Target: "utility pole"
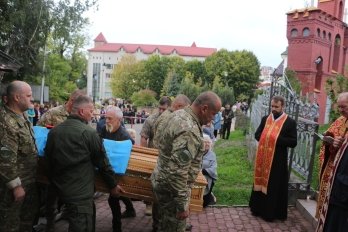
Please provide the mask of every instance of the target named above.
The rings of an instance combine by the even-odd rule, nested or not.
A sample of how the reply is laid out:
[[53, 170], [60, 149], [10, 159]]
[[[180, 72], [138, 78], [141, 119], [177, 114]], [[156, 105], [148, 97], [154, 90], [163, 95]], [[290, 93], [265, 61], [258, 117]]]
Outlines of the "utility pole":
[[46, 63], [45, 65], [46, 61], [46, 45], [45, 43], [44, 50], [43, 64], [42, 73], [41, 88], [40, 101], [40, 105], [44, 104], [44, 94], [45, 78], [45, 67]]

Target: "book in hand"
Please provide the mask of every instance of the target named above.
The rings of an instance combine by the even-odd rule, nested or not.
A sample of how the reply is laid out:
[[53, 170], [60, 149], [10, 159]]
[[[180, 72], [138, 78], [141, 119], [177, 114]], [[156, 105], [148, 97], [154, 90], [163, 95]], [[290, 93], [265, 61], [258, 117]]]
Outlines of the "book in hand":
[[325, 136], [321, 134], [319, 134], [315, 132], [313, 133], [321, 140], [327, 143], [332, 144], [333, 144], [334, 140], [335, 139], [331, 136]]

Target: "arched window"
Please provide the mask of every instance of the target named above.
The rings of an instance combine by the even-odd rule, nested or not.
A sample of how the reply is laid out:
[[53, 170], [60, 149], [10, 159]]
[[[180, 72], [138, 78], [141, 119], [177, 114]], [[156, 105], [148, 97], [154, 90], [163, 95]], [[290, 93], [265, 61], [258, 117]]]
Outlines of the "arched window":
[[321, 37], [320, 33], [320, 29], [318, 27], [317, 32], [317, 37]]
[[303, 35], [304, 37], [308, 37], [310, 34], [310, 32], [309, 27], [308, 29], [307, 27], [303, 29]]
[[332, 40], [331, 35], [331, 33], [328, 33], [328, 40], [331, 41]]
[[291, 37], [297, 37], [298, 35], [298, 30], [296, 29], [292, 29], [291, 32]]
[[341, 44], [341, 39], [339, 35], [337, 35], [335, 39], [335, 44], [336, 46], [340, 46]]

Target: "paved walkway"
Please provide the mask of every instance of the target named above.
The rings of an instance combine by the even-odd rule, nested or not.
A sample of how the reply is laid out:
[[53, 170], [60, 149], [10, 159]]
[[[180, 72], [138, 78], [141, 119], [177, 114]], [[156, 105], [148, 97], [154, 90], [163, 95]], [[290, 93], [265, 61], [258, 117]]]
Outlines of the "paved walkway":
[[[263, 221], [262, 219], [252, 216], [248, 207], [210, 207], [199, 213], [192, 212], [188, 221], [193, 225], [192, 231], [215, 232], [219, 231], [224, 232], [235, 231], [256, 232], [271, 231], [276, 232], [280, 231], [297, 232], [310, 232], [314, 230], [310, 222], [305, 219], [295, 207], [289, 207], [288, 219], [285, 222], [277, 221], [271, 223]], [[135, 201], [134, 204], [138, 217], [123, 219], [123, 232], [151, 232], [152, 218], [144, 215], [145, 205], [140, 201]], [[107, 195], [103, 195], [96, 200], [97, 213], [96, 232], [112, 232], [112, 227], [111, 223], [112, 217], [107, 201]], [[67, 231], [67, 221], [59, 221], [56, 225], [56, 232], [63, 232]]]

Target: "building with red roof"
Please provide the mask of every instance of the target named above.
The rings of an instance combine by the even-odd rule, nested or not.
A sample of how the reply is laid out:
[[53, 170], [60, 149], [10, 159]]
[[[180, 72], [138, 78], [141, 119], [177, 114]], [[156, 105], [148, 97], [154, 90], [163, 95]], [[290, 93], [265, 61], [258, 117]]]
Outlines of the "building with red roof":
[[151, 55], [168, 56], [180, 56], [186, 61], [195, 60], [204, 61], [209, 56], [216, 52], [216, 48], [197, 47], [195, 42], [190, 46], [162, 45], [139, 44], [119, 43], [108, 43], [102, 32], [94, 39], [94, 47], [88, 50], [89, 57], [88, 58], [87, 83], [87, 91], [88, 95], [93, 97], [93, 99], [98, 101], [101, 99], [112, 97], [112, 93], [109, 82], [110, 80], [111, 74], [115, 66], [121, 59], [124, 55], [129, 54], [134, 55], [138, 61], [148, 59]]

